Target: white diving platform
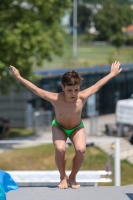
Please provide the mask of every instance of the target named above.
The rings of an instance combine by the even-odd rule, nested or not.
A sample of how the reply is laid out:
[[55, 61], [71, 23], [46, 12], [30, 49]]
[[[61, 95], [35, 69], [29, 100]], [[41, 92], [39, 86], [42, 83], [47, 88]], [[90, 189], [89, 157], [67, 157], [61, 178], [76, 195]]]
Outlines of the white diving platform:
[[[60, 181], [60, 175], [58, 171], [56, 170], [52, 171], [7, 171], [11, 176], [16, 183], [17, 183], [19, 187], [40, 187], [44, 186], [47, 187], [54, 186], [58, 186], [58, 185]], [[113, 173], [111, 172], [107, 173], [106, 171], [94, 171], [82, 170], [80, 171], [79, 171], [76, 177], [77, 182], [82, 186], [97, 186], [99, 182], [110, 182], [113, 180], [108, 177]], [[69, 177], [70, 172], [71, 171], [66, 171], [66, 173]]]

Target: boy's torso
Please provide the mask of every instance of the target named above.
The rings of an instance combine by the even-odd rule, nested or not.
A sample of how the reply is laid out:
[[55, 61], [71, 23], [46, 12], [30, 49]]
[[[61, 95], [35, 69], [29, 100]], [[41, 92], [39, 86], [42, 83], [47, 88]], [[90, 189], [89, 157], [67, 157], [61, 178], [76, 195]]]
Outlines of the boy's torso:
[[70, 102], [69, 103], [64, 101], [62, 94], [59, 94], [57, 101], [53, 102], [52, 103], [55, 109], [56, 119], [57, 123], [61, 125], [63, 127], [67, 129], [71, 129], [77, 126], [81, 123], [81, 117], [83, 105], [83, 102], [79, 96], [74, 101]]

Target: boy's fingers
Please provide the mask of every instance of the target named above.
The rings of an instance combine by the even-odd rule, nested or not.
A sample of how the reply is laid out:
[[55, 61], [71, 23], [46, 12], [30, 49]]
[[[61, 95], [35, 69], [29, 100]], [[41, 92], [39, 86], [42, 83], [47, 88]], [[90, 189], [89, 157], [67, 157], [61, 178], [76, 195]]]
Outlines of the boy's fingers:
[[119, 69], [119, 73], [123, 70], [121, 69], [123, 68]]
[[119, 68], [119, 66], [121, 65], [117, 65], [118, 70]]
[[119, 70], [120, 62], [117, 62], [116, 65], [116, 66]]
[[16, 70], [16, 68], [15, 67], [10, 65], [9, 69], [10, 67], [12, 70]]
[[13, 69], [13, 66], [10, 65], [9, 68], [12, 69]]
[[10, 68], [16, 68], [14, 66], [10, 65]]

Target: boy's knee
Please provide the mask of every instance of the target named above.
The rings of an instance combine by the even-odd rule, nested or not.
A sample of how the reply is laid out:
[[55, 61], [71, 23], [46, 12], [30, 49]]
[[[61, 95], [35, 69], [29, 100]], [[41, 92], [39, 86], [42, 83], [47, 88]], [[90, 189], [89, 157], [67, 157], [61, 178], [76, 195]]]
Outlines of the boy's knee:
[[86, 147], [78, 147], [76, 150], [76, 154], [78, 154], [84, 156], [86, 151]]
[[55, 148], [56, 152], [56, 155], [60, 154], [58, 155], [64, 155], [65, 153], [65, 148], [61, 146], [59, 146]]

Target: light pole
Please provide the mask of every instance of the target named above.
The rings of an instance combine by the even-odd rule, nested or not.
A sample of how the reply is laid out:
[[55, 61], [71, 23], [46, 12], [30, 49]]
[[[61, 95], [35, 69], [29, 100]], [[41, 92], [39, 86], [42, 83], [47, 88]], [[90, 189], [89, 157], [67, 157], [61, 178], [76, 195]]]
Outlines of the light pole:
[[73, 56], [76, 57], [77, 57], [77, 0], [73, 0]]

